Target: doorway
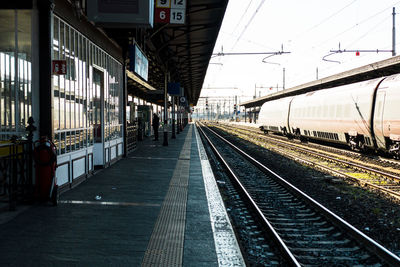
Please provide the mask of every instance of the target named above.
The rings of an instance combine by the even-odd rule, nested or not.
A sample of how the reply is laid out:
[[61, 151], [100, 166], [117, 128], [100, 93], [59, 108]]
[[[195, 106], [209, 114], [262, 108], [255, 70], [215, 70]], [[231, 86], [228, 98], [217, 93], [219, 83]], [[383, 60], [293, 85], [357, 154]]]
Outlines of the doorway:
[[93, 151], [94, 163], [95, 168], [103, 168], [105, 164], [104, 141], [104, 71], [100, 70], [96, 68], [93, 68], [93, 118], [94, 140], [94, 147]]

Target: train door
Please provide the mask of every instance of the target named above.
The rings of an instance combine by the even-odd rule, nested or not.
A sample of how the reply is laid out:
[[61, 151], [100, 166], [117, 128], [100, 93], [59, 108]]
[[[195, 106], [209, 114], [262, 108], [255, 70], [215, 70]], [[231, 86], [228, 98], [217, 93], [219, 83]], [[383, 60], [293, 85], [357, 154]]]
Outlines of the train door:
[[374, 133], [378, 148], [385, 148], [385, 141], [383, 133], [383, 117], [385, 102], [385, 98], [386, 92], [382, 91], [378, 91], [376, 99], [375, 109], [374, 118]]
[[94, 103], [93, 112], [94, 120], [93, 124], [94, 130], [94, 147], [93, 152], [94, 162], [94, 166], [100, 167], [104, 167], [105, 163], [104, 142], [104, 71], [94, 68], [93, 69], [93, 93]]

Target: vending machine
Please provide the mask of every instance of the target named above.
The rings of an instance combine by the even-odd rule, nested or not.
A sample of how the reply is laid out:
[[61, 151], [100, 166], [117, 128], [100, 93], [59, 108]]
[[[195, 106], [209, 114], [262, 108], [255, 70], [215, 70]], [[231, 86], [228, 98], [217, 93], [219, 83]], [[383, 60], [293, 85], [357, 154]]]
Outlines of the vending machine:
[[152, 129], [152, 116], [153, 114], [152, 107], [147, 105], [139, 105], [137, 106], [138, 120], [138, 140], [142, 140], [144, 136], [150, 136], [153, 134]]

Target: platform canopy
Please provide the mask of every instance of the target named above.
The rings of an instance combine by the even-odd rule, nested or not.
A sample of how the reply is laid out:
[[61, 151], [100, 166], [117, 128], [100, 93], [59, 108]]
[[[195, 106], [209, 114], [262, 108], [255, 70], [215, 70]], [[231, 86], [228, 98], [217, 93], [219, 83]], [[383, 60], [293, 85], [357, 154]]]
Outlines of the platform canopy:
[[[128, 93], [138, 96], [154, 103], [162, 101], [163, 97], [159, 92], [165, 88], [165, 73], [168, 72], [170, 77], [170, 82], [180, 82], [189, 104], [195, 105], [198, 100], [207, 69], [217, 38], [227, 6], [228, 0], [186, 0], [186, 7], [185, 24], [172, 24], [154, 23], [153, 27], [122, 28], [108, 27], [105, 25], [101, 26], [108, 36], [113, 39], [121, 46], [124, 51], [129, 51], [129, 45], [136, 42], [148, 59], [148, 77], [147, 81], [140, 81], [134, 77], [135, 73], [128, 73]], [[152, 93], [147, 93], [151, 91], [157, 91]]]
[[400, 67], [400, 56], [395, 56], [390, 58], [353, 69], [306, 83], [271, 94], [247, 101], [240, 104], [246, 108], [253, 108], [262, 106], [266, 102], [280, 98], [302, 94], [313, 91], [330, 88], [347, 84], [354, 83], [399, 73]]

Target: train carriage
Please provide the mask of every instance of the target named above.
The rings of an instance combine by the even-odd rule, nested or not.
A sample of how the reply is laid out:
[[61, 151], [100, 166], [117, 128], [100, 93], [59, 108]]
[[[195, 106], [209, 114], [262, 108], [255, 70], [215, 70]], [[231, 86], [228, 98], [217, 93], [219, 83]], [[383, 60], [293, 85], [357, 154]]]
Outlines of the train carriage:
[[373, 129], [375, 136], [377, 148], [379, 150], [392, 153], [398, 158], [400, 157], [400, 106], [399, 108], [400, 100], [400, 75], [398, 74], [387, 77], [380, 85], [377, 91], [375, 104], [374, 121]]
[[371, 130], [372, 116], [372, 112], [375, 90], [382, 80], [381, 78], [371, 80], [342, 86], [313, 92], [294, 97], [290, 107], [289, 122], [291, 132], [303, 138], [316, 139], [339, 143], [349, 144], [353, 148], [374, 148], [373, 135]]
[[259, 119], [260, 129], [267, 133], [268, 132], [272, 132], [287, 135], [289, 130], [288, 123], [288, 116], [290, 103], [294, 97], [287, 97], [285, 98], [279, 99], [267, 102], [262, 106], [260, 111], [258, 121]]
[[259, 116], [260, 128], [265, 132], [273, 132], [302, 139], [311, 139], [343, 144], [348, 144], [351, 148], [362, 150], [371, 149], [377, 151], [388, 152], [399, 159], [400, 155], [400, 73], [387, 77], [383, 77], [370, 80], [312, 92], [300, 95], [269, 101], [263, 104]]

